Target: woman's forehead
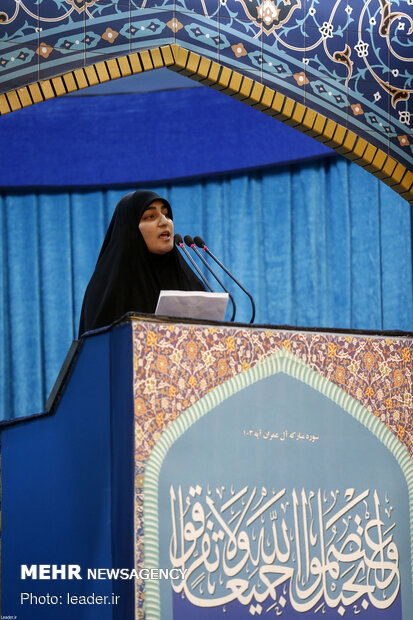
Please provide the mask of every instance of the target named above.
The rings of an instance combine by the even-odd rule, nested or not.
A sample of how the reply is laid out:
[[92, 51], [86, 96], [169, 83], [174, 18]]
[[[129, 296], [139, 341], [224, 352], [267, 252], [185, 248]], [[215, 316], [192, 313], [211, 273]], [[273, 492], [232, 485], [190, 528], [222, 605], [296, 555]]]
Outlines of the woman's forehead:
[[145, 211], [150, 209], [165, 208], [169, 210], [169, 208], [167, 204], [162, 200], [155, 200], [151, 203], [146, 207], [145, 206]]

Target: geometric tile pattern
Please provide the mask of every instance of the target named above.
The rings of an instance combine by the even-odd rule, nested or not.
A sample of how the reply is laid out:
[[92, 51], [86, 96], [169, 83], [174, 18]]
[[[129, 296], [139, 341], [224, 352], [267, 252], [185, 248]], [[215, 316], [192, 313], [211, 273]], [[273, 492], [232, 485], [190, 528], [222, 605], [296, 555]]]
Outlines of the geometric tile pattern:
[[[370, 148], [368, 155], [379, 156], [372, 168], [387, 164], [382, 176], [410, 201], [413, 182], [413, 145], [412, 72], [413, 0], [239, 0], [45, 0], [36, 4], [27, 0], [3, 0], [0, 10], [0, 92], [8, 95], [0, 98], [0, 115], [44, 98], [40, 83], [115, 59], [123, 59], [129, 55], [173, 44], [240, 75], [287, 98], [305, 110], [322, 116], [358, 141]], [[64, 94], [68, 87], [64, 82], [53, 82], [48, 97]], [[26, 87], [37, 83], [36, 96]], [[90, 84], [76, 84], [77, 89]], [[353, 159], [360, 159], [358, 150]], [[118, 77], [124, 75], [120, 66]]]
[[[284, 350], [310, 367], [313, 371], [339, 388], [374, 415], [379, 423], [385, 425], [413, 459], [413, 339], [409, 338], [291, 331], [280, 331], [276, 329], [248, 329], [241, 327], [187, 325], [172, 323], [156, 323], [152, 321], [133, 321], [133, 344], [135, 435], [135, 519], [136, 568], [142, 568], [144, 543], [143, 502], [143, 487], [147, 460], [160, 437], [178, 417], [215, 388], [251, 369], [264, 360]], [[143, 581], [137, 584], [137, 603], [136, 618], [142, 620], [145, 595]]]

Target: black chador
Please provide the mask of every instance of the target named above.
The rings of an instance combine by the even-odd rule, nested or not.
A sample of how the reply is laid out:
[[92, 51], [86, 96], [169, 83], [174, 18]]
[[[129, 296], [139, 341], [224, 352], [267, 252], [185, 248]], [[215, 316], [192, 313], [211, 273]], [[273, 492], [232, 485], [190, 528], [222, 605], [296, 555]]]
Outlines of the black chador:
[[139, 229], [139, 223], [144, 212], [153, 201], [162, 201], [168, 210], [168, 215], [172, 220], [172, 211], [169, 203], [152, 191], [138, 190], [123, 197], [116, 207], [103, 243], [94, 272], [85, 292], [82, 308], [79, 329], [79, 335], [91, 330], [109, 325], [128, 312], [151, 313], [155, 311], [160, 290], [205, 290], [203, 285], [184, 260], [175, 246], [165, 254], [154, 254], [149, 251]]

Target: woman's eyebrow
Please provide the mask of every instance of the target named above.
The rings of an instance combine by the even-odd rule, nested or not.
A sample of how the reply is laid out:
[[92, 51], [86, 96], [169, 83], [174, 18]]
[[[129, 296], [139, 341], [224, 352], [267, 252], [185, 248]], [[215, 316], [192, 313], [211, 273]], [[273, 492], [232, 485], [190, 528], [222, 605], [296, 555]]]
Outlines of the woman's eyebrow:
[[[151, 211], [157, 211], [157, 207], [153, 206], [148, 206], [143, 212], [142, 217], [146, 212]], [[167, 206], [165, 205], [164, 204], [161, 208], [162, 211], [167, 211], [165, 212], [168, 213], [169, 216], [169, 210]]]

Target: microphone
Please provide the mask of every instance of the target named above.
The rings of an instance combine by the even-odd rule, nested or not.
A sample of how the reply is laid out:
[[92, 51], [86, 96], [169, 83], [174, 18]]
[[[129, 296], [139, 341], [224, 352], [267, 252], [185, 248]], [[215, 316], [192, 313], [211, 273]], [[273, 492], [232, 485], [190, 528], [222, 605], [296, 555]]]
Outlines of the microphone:
[[246, 293], [250, 300], [252, 305], [252, 315], [250, 323], [253, 323], [255, 316], [255, 304], [252, 296], [240, 283], [229, 271], [221, 262], [218, 258], [214, 256], [212, 252], [210, 251], [201, 237], [197, 236], [194, 239], [195, 244], [206, 252], [232, 279], [242, 290]]
[[192, 249], [204, 264], [220, 285], [229, 296], [231, 300], [233, 307], [233, 313], [230, 321], [234, 321], [236, 312], [236, 306], [233, 297], [210, 266], [196, 247], [194, 241], [191, 236], [187, 235], [184, 238], [186, 245]]
[[174, 234], [174, 240], [175, 244], [183, 251], [190, 261], [207, 288], [208, 288], [210, 292], [214, 292], [211, 286], [208, 282], [195, 262], [186, 249], [181, 234]]

